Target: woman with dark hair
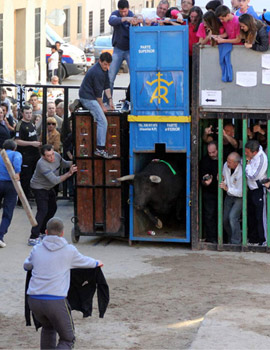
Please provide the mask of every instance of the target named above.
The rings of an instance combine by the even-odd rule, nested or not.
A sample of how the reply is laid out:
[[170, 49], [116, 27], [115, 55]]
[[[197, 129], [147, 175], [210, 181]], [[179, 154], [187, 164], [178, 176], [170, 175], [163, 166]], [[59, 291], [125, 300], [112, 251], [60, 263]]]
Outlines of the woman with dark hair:
[[180, 25], [184, 24], [183, 17], [180, 11], [177, 7], [172, 7], [168, 9], [165, 15], [164, 21], [162, 21], [158, 24], [163, 25]]
[[203, 13], [200, 7], [196, 6], [195, 6], [191, 8], [188, 20], [189, 32], [189, 86], [190, 100], [190, 104], [191, 106], [192, 96], [192, 63], [193, 45], [197, 43], [198, 43], [199, 39], [197, 36], [197, 32], [200, 25], [202, 21]]
[[214, 13], [215, 11], [216, 10], [218, 6], [222, 5], [222, 4], [220, 0], [211, 0], [213, 1], [209, 1], [206, 5], [206, 8], [209, 12], [211, 9]]
[[189, 54], [190, 58], [192, 56], [192, 52], [193, 44], [194, 44], [198, 43], [199, 39], [196, 34], [202, 21], [203, 15], [203, 13], [200, 7], [196, 6], [195, 6], [191, 8], [190, 13], [188, 20], [189, 30]]
[[257, 20], [252, 16], [248, 14], [244, 14], [239, 17], [240, 30], [240, 34], [246, 48], [262, 52], [267, 51], [269, 47], [269, 41], [266, 26], [262, 22]]
[[228, 37], [223, 26], [219, 19], [218, 19], [213, 11], [207, 11], [203, 16], [203, 21], [200, 25], [197, 33], [197, 37], [199, 37], [199, 43], [203, 45], [207, 44], [210, 45], [214, 46], [216, 45], [216, 41], [212, 38], [213, 35], [217, 35], [222, 38]]
[[176, 7], [172, 7], [168, 9], [165, 15], [165, 17], [173, 19], [177, 19], [178, 14], [181, 13], [179, 9]]

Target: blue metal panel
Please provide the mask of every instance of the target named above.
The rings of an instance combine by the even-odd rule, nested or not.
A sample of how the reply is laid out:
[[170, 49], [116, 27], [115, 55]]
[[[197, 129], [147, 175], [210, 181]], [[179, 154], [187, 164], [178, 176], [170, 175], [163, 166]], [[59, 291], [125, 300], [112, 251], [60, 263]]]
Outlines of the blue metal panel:
[[186, 233], [185, 238], [170, 237], [169, 233], [165, 236], [167, 238], [155, 236], [143, 237], [134, 233], [134, 209], [133, 204], [134, 200], [133, 191], [133, 186], [130, 186], [129, 198], [130, 200], [130, 235], [129, 237], [131, 241], [144, 241], [190, 243], [191, 239], [190, 228], [190, 153], [190, 123], [148, 123], [130, 122], [130, 174], [134, 174], [137, 170], [139, 164], [135, 164], [136, 160], [135, 153], [154, 152], [155, 148], [155, 143], [166, 143], [166, 151], [186, 152], [186, 201], [185, 199], [186, 207]]
[[131, 122], [130, 125], [130, 137], [133, 136], [130, 140], [130, 146], [133, 152], [142, 152], [155, 151], [155, 143], [162, 143], [166, 145], [166, 151], [175, 151], [186, 152], [189, 147], [190, 149], [189, 143], [190, 123], [164, 123], [154, 122], [150, 123], [146, 122]]
[[130, 67], [131, 81], [132, 115], [152, 115], [185, 116], [189, 115], [189, 97], [188, 80], [189, 76], [188, 65], [188, 25], [181, 26], [165, 26], [143, 27], [130, 27]]

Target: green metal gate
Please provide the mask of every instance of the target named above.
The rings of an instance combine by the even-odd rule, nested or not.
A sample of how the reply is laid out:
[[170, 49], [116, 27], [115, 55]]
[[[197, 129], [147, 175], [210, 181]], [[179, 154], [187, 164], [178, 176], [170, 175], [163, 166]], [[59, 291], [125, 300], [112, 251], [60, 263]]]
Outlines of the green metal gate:
[[[193, 77], [192, 100], [192, 124], [191, 147], [191, 196], [192, 200], [191, 209], [191, 222], [192, 244], [193, 249], [227, 250], [238, 251], [257, 251], [268, 252], [270, 245], [270, 220], [267, 220], [267, 242], [266, 246], [248, 246], [248, 239], [247, 214], [247, 183], [245, 171], [246, 160], [244, 146], [248, 139], [247, 134], [248, 126], [251, 120], [264, 120], [267, 124], [267, 145], [270, 145], [270, 99], [266, 97], [270, 90], [269, 86], [261, 86], [259, 81], [260, 71], [261, 53], [256, 53], [257, 66], [252, 66], [253, 70], [257, 69], [258, 75], [258, 85], [253, 93], [259, 94], [258, 99], [265, 97], [263, 106], [250, 101], [246, 102], [241, 106], [241, 98], [244, 102], [243, 96], [239, 95], [240, 104], [236, 108], [233, 100], [231, 105], [226, 99], [226, 91], [235, 88], [236, 92], [239, 88], [236, 84], [220, 83], [220, 90], [217, 89], [217, 84], [213, 90], [221, 92], [224, 97], [224, 104], [207, 106], [203, 105], [202, 94], [202, 86], [201, 81], [205, 75], [209, 75], [209, 71], [204, 71], [205, 66], [202, 61], [207, 57], [209, 58], [212, 53], [217, 58], [217, 50], [214, 48], [209, 48], [207, 52], [202, 52], [206, 48], [195, 47], [193, 58]], [[204, 152], [204, 146], [202, 138], [202, 132], [207, 123], [214, 123], [218, 126], [218, 130], [223, 130], [223, 127], [227, 120], [233, 120], [243, 144], [242, 162], [243, 166], [243, 187], [242, 222], [242, 245], [229, 244], [225, 244], [223, 238], [223, 190], [218, 187], [218, 244], [206, 243], [203, 236], [202, 217], [202, 209], [201, 190], [199, 174], [199, 162]], [[218, 183], [222, 182], [223, 158], [223, 133], [218, 132]], [[221, 73], [219, 69], [217, 59], [217, 65], [213, 67], [213, 71], [211, 72], [215, 79], [220, 79]], [[270, 194], [267, 190], [267, 218], [270, 210]], [[249, 57], [246, 62], [242, 62], [244, 69], [249, 70]], [[204, 88], [211, 87], [211, 77], [208, 83], [204, 83]], [[240, 51], [240, 54], [249, 55], [251, 50]], [[270, 159], [270, 147], [267, 147], [267, 155], [269, 161]], [[233, 73], [236, 75], [237, 68], [234, 67], [234, 57], [232, 57], [232, 64], [236, 71]], [[268, 165], [267, 175], [270, 177], [270, 168]], [[254, 60], [254, 53], [251, 53], [251, 59]], [[231, 91], [228, 93], [228, 97], [233, 92]], [[237, 51], [238, 47], [233, 49]]]

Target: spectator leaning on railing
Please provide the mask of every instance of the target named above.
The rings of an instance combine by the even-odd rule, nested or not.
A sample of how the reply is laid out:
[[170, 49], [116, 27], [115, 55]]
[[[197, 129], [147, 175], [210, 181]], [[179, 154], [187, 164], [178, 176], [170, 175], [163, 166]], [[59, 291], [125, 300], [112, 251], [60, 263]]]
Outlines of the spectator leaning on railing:
[[266, 27], [261, 21], [254, 19], [251, 15], [247, 14], [244, 14], [239, 17], [239, 22], [241, 30], [241, 37], [244, 42], [245, 47], [252, 50], [257, 51], [264, 52], [268, 50], [269, 46], [269, 39]]

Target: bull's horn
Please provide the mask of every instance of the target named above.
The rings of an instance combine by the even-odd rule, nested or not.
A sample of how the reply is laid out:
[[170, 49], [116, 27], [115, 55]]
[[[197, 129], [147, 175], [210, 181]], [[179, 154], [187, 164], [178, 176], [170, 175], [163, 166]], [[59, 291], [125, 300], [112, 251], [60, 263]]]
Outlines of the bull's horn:
[[132, 180], [133, 180], [135, 176], [134, 174], [131, 174], [129, 175], [124, 176], [116, 179], [121, 182], [123, 181]]
[[155, 175], [152, 175], [149, 177], [151, 182], [156, 183], [160, 183], [161, 182], [161, 178], [160, 177]]

